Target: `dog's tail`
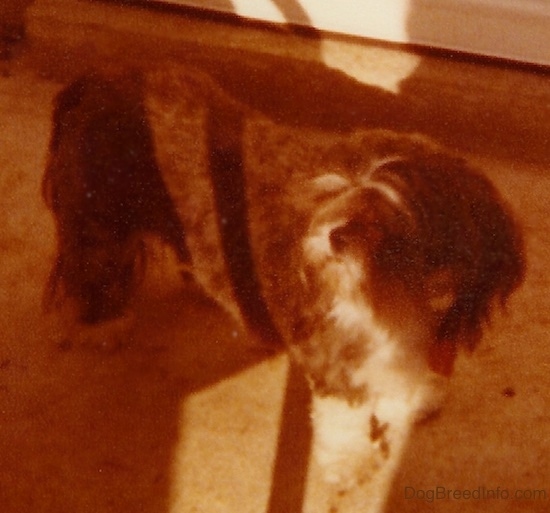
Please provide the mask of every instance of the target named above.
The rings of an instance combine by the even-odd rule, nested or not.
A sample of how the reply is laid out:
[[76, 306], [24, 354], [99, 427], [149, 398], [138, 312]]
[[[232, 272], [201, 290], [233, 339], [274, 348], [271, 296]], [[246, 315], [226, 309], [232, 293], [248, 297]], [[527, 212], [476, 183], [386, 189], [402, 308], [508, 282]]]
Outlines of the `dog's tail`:
[[42, 185], [42, 194], [55, 219], [57, 231], [58, 253], [46, 287], [45, 302], [55, 304], [54, 299], [64, 295], [71, 297], [79, 304], [81, 320], [92, 323], [118, 316], [123, 311], [139, 281], [140, 270], [144, 265], [143, 238], [148, 234], [156, 235], [174, 250], [181, 263], [190, 265], [191, 259], [186, 243], [184, 230], [157, 165], [151, 132], [143, 102], [140, 80], [133, 77], [114, 80], [93, 73], [76, 80], [59, 93], [55, 101], [49, 159]]

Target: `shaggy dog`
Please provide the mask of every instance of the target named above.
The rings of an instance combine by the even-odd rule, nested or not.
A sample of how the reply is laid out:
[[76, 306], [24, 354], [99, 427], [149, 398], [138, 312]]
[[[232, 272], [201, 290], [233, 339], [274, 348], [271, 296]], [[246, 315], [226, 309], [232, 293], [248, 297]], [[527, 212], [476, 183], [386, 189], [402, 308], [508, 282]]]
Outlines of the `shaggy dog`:
[[[182, 71], [150, 73], [137, 88], [135, 79], [85, 77], [61, 92], [56, 101], [53, 133], [44, 191], [58, 224], [59, 253], [50, 284], [79, 301], [85, 322], [119, 314], [136, 286], [135, 274], [139, 243], [145, 231], [155, 231], [187, 261], [190, 252], [194, 276], [208, 294], [263, 337], [280, 334], [309, 380], [313, 394], [314, 451], [327, 479], [343, 491], [363, 482], [398, 451], [418, 412], [426, 408], [435, 378], [450, 375], [458, 348], [474, 349], [495, 303], [503, 304], [524, 278], [522, 237], [508, 207], [488, 179], [464, 160], [422, 136], [371, 129], [343, 135], [281, 126], [236, 103], [207, 78]], [[178, 213], [177, 217], [157, 168], [157, 162]]]

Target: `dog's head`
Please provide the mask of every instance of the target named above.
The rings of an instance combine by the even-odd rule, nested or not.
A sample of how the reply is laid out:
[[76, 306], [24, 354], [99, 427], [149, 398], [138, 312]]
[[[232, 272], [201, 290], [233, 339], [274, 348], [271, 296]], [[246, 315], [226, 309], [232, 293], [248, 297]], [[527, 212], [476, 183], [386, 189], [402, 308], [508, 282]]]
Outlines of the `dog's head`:
[[[361, 432], [374, 431], [364, 425], [401, 425], [401, 432], [408, 425], [414, 408], [423, 408], [421, 398], [435, 373], [450, 375], [457, 347], [475, 348], [495, 302], [503, 304], [523, 279], [524, 269], [522, 238], [510, 211], [491, 182], [464, 161], [421, 137], [375, 131], [356, 134], [351, 139], [333, 146], [323, 157], [326, 171], [310, 181], [310, 220], [302, 246], [304, 314], [296, 328], [296, 343], [293, 349], [309, 376], [317, 403], [324, 404], [314, 416], [319, 419], [317, 435], [326, 438], [326, 422], [333, 423], [347, 407], [363, 418]], [[338, 439], [356, 455], [361, 441], [350, 433]], [[342, 410], [337, 414], [320, 412], [331, 402]], [[382, 445], [390, 452], [389, 440]], [[346, 426], [355, 425], [349, 418]]]

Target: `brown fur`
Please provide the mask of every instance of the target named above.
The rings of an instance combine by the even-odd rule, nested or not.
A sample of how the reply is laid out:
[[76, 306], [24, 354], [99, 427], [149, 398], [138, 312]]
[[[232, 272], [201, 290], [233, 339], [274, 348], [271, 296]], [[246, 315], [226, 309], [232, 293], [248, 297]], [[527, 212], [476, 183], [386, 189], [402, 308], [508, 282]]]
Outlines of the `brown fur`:
[[49, 303], [65, 294], [77, 302], [81, 321], [93, 323], [120, 316], [135, 290], [144, 256], [143, 237], [145, 233], [154, 233], [173, 247], [181, 261], [190, 261], [182, 226], [164, 184], [156, 163], [149, 126], [142, 103], [139, 81], [126, 82], [124, 90], [111, 81], [94, 75], [76, 81], [62, 91], [55, 100], [49, 160], [43, 182], [43, 196], [55, 219], [57, 229], [58, 255], [47, 287], [45, 301]]

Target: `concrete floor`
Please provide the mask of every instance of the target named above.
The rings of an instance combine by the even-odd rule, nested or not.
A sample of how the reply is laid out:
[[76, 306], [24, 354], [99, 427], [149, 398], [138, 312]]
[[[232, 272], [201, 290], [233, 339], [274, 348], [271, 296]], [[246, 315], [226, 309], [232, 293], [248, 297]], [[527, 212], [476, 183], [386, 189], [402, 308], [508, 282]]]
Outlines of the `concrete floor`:
[[[140, 299], [134, 305], [134, 323], [78, 333], [68, 331], [61, 314], [44, 314], [41, 308], [42, 291], [54, 252], [54, 227], [39, 192], [49, 136], [52, 97], [62, 84], [79, 72], [94, 66], [116, 71], [131, 65], [147, 69], [177, 60], [208, 70], [234, 95], [281, 122], [341, 131], [356, 126], [382, 126], [424, 131], [467, 153], [484, 167], [517, 212], [525, 230], [529, 266], [526, 284], [513, 298], [505, 315], [496, 318], [475, 355], [459, 359], [448, 403], [439, 417], [416, 429], [390, 493], [387, 512], [539, 512], [548, 511], [550, 463], [550, 353], [546, 347], [549, 316], [550, 189], [550, 77], [539, 70], [520, 70], [492, 63], [466, 62], [456, 56], [429, 56], [347, 40], [303, 36], [186, 15], [83, 2], [75, 10], [68, 0], [40, 0], [29, 10], [28, 39], [9, 61], [3, 62], [0, 83], [0, 210], [3, 215], [0, 239], [0, 511], [6, 513], [134, 513], [258, 513], [267, 510], [287, 371], [286, 356], [269, 354], [238, 329], [217, 307], [175, 280], [168, 257], [159, 250]], [[415, 488], [417, 496], [437, 486], [461, 490], [487, 489], [494, 497], [484, 500], [426, 500], [406, 498], [405, 491]], [[497, 488], [513, 495], [515, 490], [545, 490], [547, 500], [494, 498]]]

